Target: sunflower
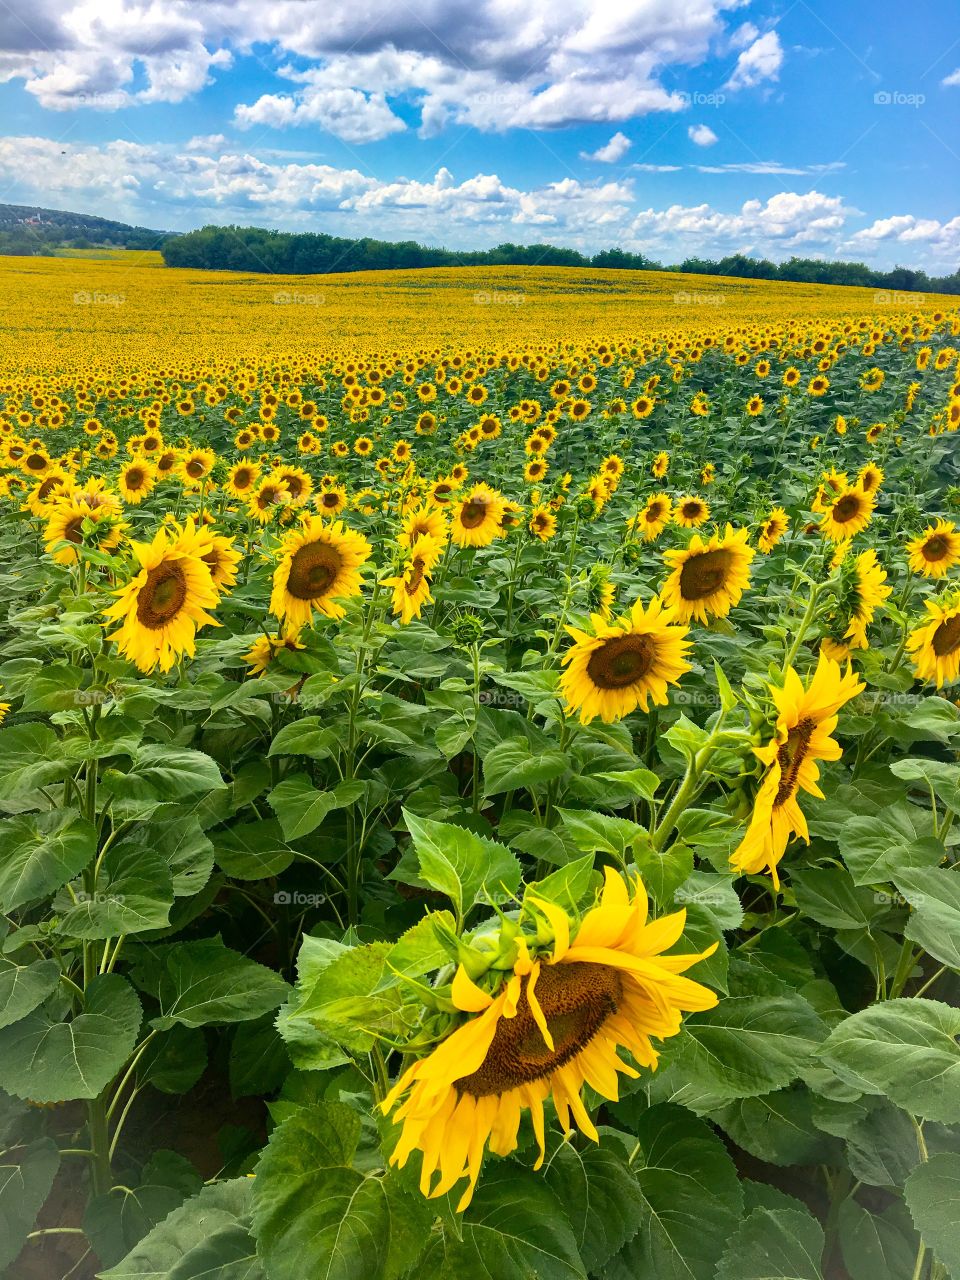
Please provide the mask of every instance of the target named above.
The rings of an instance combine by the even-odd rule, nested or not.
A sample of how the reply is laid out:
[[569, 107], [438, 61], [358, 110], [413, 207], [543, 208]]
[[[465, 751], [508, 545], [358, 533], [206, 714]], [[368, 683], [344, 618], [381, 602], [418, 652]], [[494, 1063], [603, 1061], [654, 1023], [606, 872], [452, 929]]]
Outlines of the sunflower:
[[188, 483], [197, 483], [206, 477], [212, 469], [217, 458], [212, 449], [192, 449], [182, 456], [180, 460], [180, 474]]
[[302, 506], [309, 498], [313, 489], [313, 479], [302, 469], [293, 465], [283, 465], [274, 470], [272, 478], [284, 485], [289, 495], [291, 506], [295, 507]]
[[258, 637], [244, 656], [244, 660], [251, 669], [251, 673], [259, 677], [265, 674], [272, 661], [281, 650], [295, 651], [305, 649], [304, 645], [300, 643], [297, 637], [298, 633], [285, 633], [279, 634], [267, 634]]
[[[64, 565], [73, 565], [78, 561], [74, 547], [87, 543], [100, 551], [111, 551], [119, 545], [124, 527], [120, 520], [120, 505], [116, 498], [98, 486], [98, 482], [92, 480], [86, 489], [68, 494], [55, 503], [50, 513], [44, 533], [45, 549], [55, 562]], [[84, 533], [84, 522], [89, 522], [89, 531]], [[72, 544], [68, 546], [57, 546], [64, 543]]]
[[940, 519], [934, 524], [928, 526], [923, 535], [907, 543], [908, 561], [911, 571], [929, 578], [940, 578], [945, 576], [950, 569], [960, 561], [960, 533], [956, 533], [954, 523]]
[[499, 492], [482, 483], [476, 483], [463, 499], [454, 504], [452, 515], [451, 538], [457, 546], [484, 547], [490, 545], [501, 532], [501, 522], [504, 506], [504, 498]]
[[648, 498], [644, 508], [630, 524], [634, 532], [641, 529], [645, 541], [650, 542], [655, 540], [670, 521], [672, 514], [672, 500], [665, 494], [653, 494]]
[[753, 395], [748, 400], [745, 407], [747, 415], [753, 417], [759, 416], [762, 412], [764, 407], [764, 400], [758, 395]]
[[280, 560], [274, 573], [270, 611], [290, 629], [298, 629], [311, 623], [314, 609], [332, 619], [343, 618], [345, 610], [335, 601], [360, 594], [362, 582], [360, 569], [371, 555], [371, 546], [363, 536], [349, 529], [341, 522], [328, 523], [320, 516], [308, 518], [299, 529], [287, 535], [280, 548]]
[[541, 482], [545, 477], [549, 469], [549, 464], [544, 458], [532, 458], [525, 466], [523, 475], [526, 482], [535, 484]]
[[820, 532], [830, 540], [836, 542], [852, 537], [865, 529], [870, 522], [875, 504], [875, 499], [872, 493], [868, 493], [859, 485], [844, 487], [835, 497], [825, 499], [820, 524]]
[[652, 475], [656, 478], [661, 479], [666, 476], [669, 466], [670, 458], [668, 453], [664, 451], [658, 453], [652, 464], [651, 469]]
[[818, 374], [811, 379], [807, 389], [807, 394], [815, 398], [819, 398], [825, 395], [830, 386], [830, 380], [822, 374]]
[[536, 538], [543, 542], [549, 541], [556, 534], [556, 518], [549, 508], [541, 505], [535, 508], [528, 523], [529, 530]]
[[664, 553], [664, 561], [673, 569], [661, 593], [665, 603], [674, 607], [680, 621], [687, 622], [694, 618], [704, 623], [711, 617], [725, 617], [738, 602], [749, 584], [750, 565], [756, 551], [747, 545], [748, 529], [735, 531], [728, 522], [723, 535], [716, 531], [707, 541], [695, 533], [686, 549], [671, 550]]
[[145, 460], [134, 460], [121, 468], [117, 480], [117, 485], [124, 500], [133, 505], [138, 505], [152, 490], [156, 481], [156, 473], [154, 467]]
[[581, 723], [586, 724], [598, 716], [606, 723], [620, 719], [640, 706], [648, 711], [648, 696], [657, 705], [667, 704], [667, 684], [676, 684], [691, 665], [684, 659], [690, 642], [685, 639], [689, 628], [678, 624], [674, 613], [654, 597], [646, 610], [640, 599], [635, 603], [629, 615], [609, 623], [598, 613], [591, 616], [593, 633], [567, 628], [575, 643], [563, 657], [566, 668], [559, 685], [569, 711], [579, 710]]
[[679, 526], [685, 528], [697, 528], [709, 519], [710, 512], [708, 504], [700, 498], [693, 496], [685, 496], [678, 499], [674, 505], [673, 514], [674, 522]]
[[314, 502], [318, 510], [324, 518], [334, 518], [342, 512], [348, 505], [348, 500], [346, 487], [342, 485], [332, 485], [315, 494]]
[[430, 576], [442, 553], [444, 542], [427, 533], [416, 538], [410, 546], [409, 556], [400, 574], [383, 580], [384, 584], [393, 588], [392, 607], [394, 615], [400, 617], [401, 623], [405, 625], [420, 617], [424, 605], [432, 603], [433, 598], [430, 593]]
[[229, 469], [227, 479], [223, 486], [225, 491], [232, 497], [238, 499], [245, 499], [256, 484], [260, 476], [260, 466], [253, 462], [242, 461], [235, 464]]
[[648, 418], [652, 413], [656, 403], [652, 397], [645, 395], [641, 395], [631, 403], [631, 412], [636, 419], [641, 420]]
[[[710, 1009], [718, 1002], [711, 991], [681, 974], [715, 949], [696, 954], [663, 954], [680, 939], [686, 921], [683, 911], [649, 921], [647, 893], [638, 879], [630, 881], [608, 867], [599, 904], [586, 912], [571, 941], [571, 921], [565, 912], [550, 902], [535, 903], [553, 935], [552, 952], [532, 956], [523, 934], [515, 942], [512, 972], [489, 971], [482, 987], [459, 966], [452, 983], [451, 1004], [469, 1016], [425, 1058], [415, 1062], [401, 1075], [380, 1106], [388, 1113], [402, 1100], [393, 1122], [404, 1124], [390, 1162], [403, 1168], [414, 1149], [422, 1152], [420, 1191], [431, 1198], [446, 1194], [461, 1178], [469, 1181], [456, 1209], [462, 1212], [472, 1199], [486, 1147], [501, 1157], [515, 1150], [522, 1111], [529, 1110], [540, 1153], [534, 1168], [542, 1167], [545, 1156], [545, 1101], [551, 1097], [565, 1134], [572, 1134], [571, 1116], [584, 1135], [597, 1142], [600, 1137], [584, 1106], [582, 1092], [585, 1082], [610, 1102], [619, 1099], [618, 1072], [635, 1079], [640, 1073], [618, 1056], [622, 1046], [640, 1067], [655, 1068], [659, 1057], [652, 1040], [663, 1040], [680, 1032], [683, 1013]], [[493, 977], [499, 978], [499, 986], [487, 991]], [[431, 1186], [439, 1166], [440, 1180]]]
[[267, 477], [258, 484], [251, 494], [247, 504], [247, 509], [250, 515], [261, 524], [267, 524], [278, 511], [286, 508], [291, 500], [286, 486], [274, 477]]
[[857, 479], [858, 483], [863, 490], [868, 493], [876, 492], [882, 484], [884, 479], [884, 472], [875, 462], [869, 462], [859, 471]]
[[716, 469], [714, 463], [708, 462], [703, 467], [701, 471], [701, 484], [706, 485], [714, 483], [716, 476]]
[[62, 500], [73, 483], [68, 474], [59, 466], [50, 471], [31, 488], [26, 498], [25, 507], [34, 515], [39, 517], [48, 515], [58, 501]]
[[924, 602], [931, 619], [916, 628], [908, 636], [907, 649], [913, 656], [912, 661], [918, 679], [935, 681], [938, 689], [957, 680], [960, 670], [960, 591], [955, 590], [948, 595]]
[[887, 576], [872, 549], [868, 549], [857, 556], [849, 572], [845, 569], [841, 578], [840, 589], [841, 601], [829, 622], [829, 632], [820, 645], [827, 656], [837, 661], [846, 660], [850, 651], [869, 647], [866, 632], [873, 619], [875, 611], [890, 595], [892, 589], [885, 585]]
[[436, 539], [442, 546], [447, 540], [447, 520], [442, 507], [420, 505], [412, 508], [403, 515], [401, 531], [396, 541], [403, 547], [410, 548], [417, 539], [426, 536]]
[[218, 596], [209, 568], [192, 550], [195, 537], [191, 531], [178, 531], [172, 537], [167, 528], [160, 528], [151, 543], [130, 543], [141, 570], [117, 594], [118, 600], [103, 612], [109, 620], [122, 624], [107, 638], [116, 641], [119, 652], [135, 663], [142, 672], [151, 672], [158, 666], [166, 673], [184, 654], [194, 656], [196, 630], [205, 625], [220, 625], [204, 610], [217, 606]]
[[743, 839], [730, 858], [732, 868], [745, 875], [770, 870], [775, 888], [780, 885], [777, 867], [793, 834], [809, 841], [807, 824], [797, 798], [800, 789], [818, 798], [824, 798], [818, 785], [819, 773], [817, 760], [838, 760], [843, 752], [833, 736], [840, 708], [864, 689], [865, 684], [848, 670], [843, 674], [839, 665], [821, 653], [817, 668], [806, 687], [792, 667], [787, 668], [782, 688], [770, 687], [770, 693], [778, 713], [773, 738], [753, 751], [766, 769], [755, 800], [753, 814]]
[[222, 592], [235, 585], [237, 567], [242, 559], [241, 553], [236, 550], [233, 539], [217, 533], [209, 525], [195, 531], [192, 519], [186, 522], [182, 537], [182, 543], [201, 559], [208, 566], [214, 586], [218, 592]]
[[763, 554], [769, 554], [788, 530], [790, 522], [786, 511], [781, 507], [775, 507], [770, 512], [761, 525], [758, 537], [758, 549]]

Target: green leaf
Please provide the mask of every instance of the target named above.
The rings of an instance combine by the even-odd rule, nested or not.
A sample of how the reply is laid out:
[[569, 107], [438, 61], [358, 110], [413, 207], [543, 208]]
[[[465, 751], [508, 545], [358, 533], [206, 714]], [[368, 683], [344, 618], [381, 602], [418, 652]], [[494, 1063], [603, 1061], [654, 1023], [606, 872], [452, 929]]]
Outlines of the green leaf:
[[325, 721], [317, 716], [307, 716], [290, 724], [283, 726], [274, 737], [267, 756], [288, 755], [303, 755], [317, 759], [325, 758], [335, 753], [339, 740], [335, 731], [329, 727], [329, 721]]
[[133, 979], [140, 988], [160, 1002], [160, 1015], [152, 1020], [151, 1025], [162, 1030], [178, 1023], [188, 1027], [250, 1021], [280, 1006], [290, 988], [278, 974], [225, 946], [219, 936], [207, 939], [174, 943], [141, 952], [132, 969]]
[[957, 1227], [960, 1220], [960, 1155], [953, 1153], [941, 1153], [932, 1156], [912, 1172], [905, 1183], [905, 1198], [915, 1225], [922, 1238], [954, 1279], [960, 1275], [960, 1232]]
[[521, 871], [519, 862], [511, 850], [498, 842], [481, 837], [462, 827], [419, 818], [405, 809], [403, 815], [418, 858], [420, 875], [426, 884], [447, 896], [455, 905], [458, 916], [462, 919], [477, 901], [498, 902], [512, 895], [519, 887]]
[[[213, 868], [214, 858], [213, 845], [204, 832], [197, 816], [185, 813], [176, 805], [164, 806], [154, 811], [148, 825], [143, 828], [138, 843], [147, 844], [163, 857], [171, 872], [174, 896], [178, 898], [195, 896], [208, 884]], [[165, 815], [172, 809], [177, 816], [166, 821]]]
[[565, 1141], [557, 1149], [544, 1169], [545, 1180], [564, 1208], [572, 1226], [580, 1255], [588, 1271], [596, 1272], [637, 1233], [646, 1207], [644, 1196], [624, 1157], [612, 1146], [579, 1148]]
[[675, 1105], [661, 1104], [642, 1113], [634, 1130], [641, 1147], [632, 1163], [644, 1201], [638, 1231], [612, 1266], [611, 1277], [654, 1277], [658, 1280], [712, 1280], [717, 1262], [742, 1210], [742, 1192], [734, 1164], [721, 1140], [700, 1120]]
[[277, 876], [290, 865], [296, 855], [283, 840], [279, 823], [275, 820], [262, 820], [236, 825], [220, 830], [214, 835], [214, 850], [217, 863], [226, 874], [236, 879], [251, 881]]
[[0, 1270], [5, 1270], [18, 1256], [51, 1190], [60, 1162], [57, 1144], [50, 1138], [41, 1138], [24, 1146], [14, 1147], [0, 1156]]
[[562, 776], [568, 768], [567, 756], [559, 750], [533, 751], [526, 737], [518, 736], [502, 741], [487, 754], [483, 762], [484, 794], [490, 796], [521, 788], [534, 789], [543, 784]]
[[270, 1014], [258, 1020], [238, 1025], [231, 1043], [229, 1066], [230, 1089], [232, 1098], [269, 1095], [279, 1087], [291, 1068], [290, 1059], [282, 1039], [276, 1029], [274, 1016]]
[[933, 791], [946, 807], [956, 812], [960, 810], [960, 766], [929, 758], [910, 758], [893, 761], [889, 767], [891, 772], [902, 780], [921, 785], [922, 790], [932, 786]]
[[821, 1261], [824, 1245], [824, 1233], [819, 1224], [808, 1211], [759, 1208], [751, 1212], [732, 1235], [716, 1273], [717, 1280], [822, 1280]]
[[908, 1237], [892, 1215], [871, 1213], [849, 1196], [841, 1205], [839, 1215], [840, 1242], [845, 1266], [852, 1280], [900, 1280], [911, 1275], [917, 1252], [917, 1241]]
[[645, 828], [629, 820], [612, 817], [591, 811], [559, 809], [559, 814], [565, 827], [581, 850], [587, 853], [601, 851], [613, 854], [622, 860], [627, 859], [627, 851], [632, 849], [635, 841], [644, 842], [649, 838]]
[[304, 938], [299, 962], [300, 974], [294, 995], [281, 1012], [277, 1022], [278, 1030], [286, 1041], [294, 1064], [305, 1069], [335, 1065], [345, 1059], [335, 1046], [342, 1046], [356, 1053], [369, 1052], [374, 1045], [377, 1031], [396, 1032], [396, 1014], [400, 1001], [399, 992], [389, 980], [392, 976], [385, 966], [392, 947], [384, 941], [353, 948], [322, 944], [321, 940]]
[[494, 1280], [586, 1280], [586, 1273], [578, 1252], [576, 1238], [561, 1204], [540, 1176], [503, 1160], [487, 1166], [468, 1209], [458, 1217], [457, 1231], [445, 1227], [442, 1240], [436, 1241], [421, 1261], [418, 1272], [431, 1280], [466, 1280], [473, 1277]]
[[275, 1129], [257, 1167], [254, 1189], [254, 1224], [258, 1247], [271, 1280], [353, 1280], [378, 1276], [389, 1242], [391, 1217], [381, 1182], [347, 1167], [360, 1132], [360, 1118], [343, 1104], [329, 1103], [299, 1110]]
[[179, 800], [226, 786], [215, 761], [203, 752], [157, 744], [140, 746], [133, 756], [130, 769], [125, 773], [111, 768], [104, 770], [102, 784], [106, 793], [134, 807], [150, 807], [158, 802]]
[[134, 1048], [142, 1016], [140, 1001], [127, 981], [115, 973], [95, 977], [87, 986], [84, 1010], [69, 1022], [57, 1022], [43, 1010], [36, 1010], [14, 1024], [0, 1030], [0, 1087], [16, 1096], [38, 1102], [58, 1102], [96, 1097], [128, 1059]]
[[905, 937], [921, 945], [938, 962], [960, 970], [960, 880], [955, 871], [939, 868], [896, 871], [893, 882], [913, 908], [905, 929]]
[[789, 1088], [756, 1097], [737, 1099], [709, 1117], [724, 1130], [733, 1141], [756, 1158], [777, 1166], [804, 1165], [828, 1162], [826, 1158], [827, 1141], [813, 1121], [813, 1098], [805, 1088]]
[[64, 745], [51, 727], [40, 723], [9, 726], [0, 730], [0, 776], [3, 780], [4, 798], [32, 791], [62, 779], [68, 770], [68, 760]]
[[[681, 884], [673, 896], [673, 903], [677, 906], [695, 906], [701, 909], [716, 926], [719, 933], [740, 928], [743, 920], [743, 909], [731, 875], [711, 872], [693, 871]], [[675, 845], [667, 853], [672, 853]]]
[[890, 880], [896, 872], [908, 868], [936, 866], [944, 856], [943, 846], [932, 836], [930, 812], [900, 801], [872, 816], [857, 815], [849, 819], [842, 828], [840, 842], [845, 862], [857, 885], [881, 884]]
[[876, 895], [871, 889], [857, 886], [849, 873], [841, 868], [832, 867], [823, 869], [807, 869], [794, 872], [791, 877], [799, 909], [816, 922], [829, 928], [845, 930], [870, 930], [875, 917], [884, 913], [885, 907], [877, 902]]
[[198, 1195], [186, 1201], [155, 1226], [119, 1264], [100, 1274], [99, 1280], [265, 1280], [249, 1228], [254, 1180], [239, 1178], [206, 1186]]
[[306, 774], [298, 774], [277, 784], [266, 798], [276, 813], [286, 840], [294, 840], [313, 832], [331, 811], [352, 806], [364, 792], [365, 784], [359, 781], [343, 782], [333, 789], [321, 792], [314, 787]]
[[103, 939], [166, 927], [174, 900], [173, 883], [170, 872], [162, 856], [138, 843], [122, 842], [108, 850], [102, 861], [94, 890], [89, 892], [78, 884], [65, 906], [59, 924], [59, 932], [71, 937], [94, 940]]
[[960, 1047], [956, 1038], [960, 1033], [960, 1010], [930, 999], [908, 998], [889, 1001], [859, 1011], [838, 1024], [820, 1049], [821, 1058], [842, 1081], [865, 1093], [886, 1095], [898, 1106], [922, 1118], [950, 1123], [960, 1123]]
[[[666, 907], [675, 902], [679, 905], [695, 900], [697, 890], [692, 888], [690, 899], [686, 895], [687, 891], [685, 887], [694, 874], [694, 851], [682, 841], [676, 841], [664, 852], [654, 849], [649, 839], [642, 840], [638, 839], [633, 846], [636, 865], [646, 889], [660, 907]], [[713, 880], [718, 880], [719, 876], [713, 876]]]
[[[796, 993], [773, 996], [733, 996], [722, 999], [716, 1008], [687, 1017], [675, 1061], [678, 1073], [693, 1093], [701, 1092], [720, 1104], [731, 1099], [759, 1096], [784, 1087], [801, 1074], [827, 1030], [808, 1002]], [[684, 1101], [683, 1089], [677, 1101]]]
[[39, 960], [27, 965], [20, 965], [4, 957], [0, 957], [0, 1028], [13, 1024], [35, 1009], [57, 988], [60, 978], [60, 965], [54, 960]]
[[525, 894], [556, 904], [572, 915], [576, 915], [590, 891], [594, 878], [594, 854], [588, 854], [570, 862], [538, 881], [527, 883]]
[[391, 985], [395, 980], [394, 973], [416, 978], [431, 972], [456, 959], [456, 951], [452, 956], [447, 937], [454, 931], [455, 923], [453, 915], [448, 911], [430, 912], [402, 935], [386, 954], [384, 979], [381, 985]]
[[169, 1186], [157, 1186], [146, 1184], [135, 1188], [117, 1187], [91, 1200], [84, 1214], [83, 1228], [103, 1267], [115, 1266], [158, 1224], [183, 1202], [184, 1194]]
[[79, 873], [96, 856], [96, 829], [76, 812], [68, 809], [59, 809], [43, 813], [18, 815], [0, 822], [0, 846], [4, 850], [0, 865], [0, 910], [7, 913], [24, 904], [45, 897], [61, 887]]

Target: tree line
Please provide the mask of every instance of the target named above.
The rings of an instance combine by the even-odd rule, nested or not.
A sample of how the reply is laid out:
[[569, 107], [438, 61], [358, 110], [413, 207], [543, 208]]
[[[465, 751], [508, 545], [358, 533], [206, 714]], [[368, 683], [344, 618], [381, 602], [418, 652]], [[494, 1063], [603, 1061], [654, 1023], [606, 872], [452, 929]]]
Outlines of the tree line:
[[655, 270], [807, 283], [853, 285], [900, 292], [960, 293], [960, 270], [948, 276], [931, 277], [924, 271], [899, 266], [889, 271], [878, 271], [862, 263], [792, 257], [781, 264], [736, 253], [719, 259], [690, 257], [677, 264], [663, 265], [641, 253], [632, 253], [615, 246], [587, 256], [574, 249], [542, 244], [526, 245], [504, 243], [488, 250], [470, 251], [428, 247], [413, 241], [390, 242], [367, 238], [352, 239], [320, 233], [290, 233], [253, 227], [209, 226], [167, 239], [160, 248], [166, 264], [172, 267], [297, 275], [452, 266], [485, 266], [533, 265]]

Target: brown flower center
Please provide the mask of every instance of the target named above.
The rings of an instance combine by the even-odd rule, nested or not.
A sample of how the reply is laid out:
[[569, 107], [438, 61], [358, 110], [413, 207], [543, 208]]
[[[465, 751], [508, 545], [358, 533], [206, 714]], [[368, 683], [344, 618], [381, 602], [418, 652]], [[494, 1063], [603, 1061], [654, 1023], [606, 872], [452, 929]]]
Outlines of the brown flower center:
[[313, 542], [299, 548], [292, 557], [286, 590], [297, 599], [308, 600], [319, 598], [329, 593], [342, 567], [342, 560], [336, 549], [327, 543]]
[[810, 740], [817, 726], [817, 722], [809, 717], [800, 721], [798, 725], [789, 731], [787, 741], [779, 748], [777, 757], [781, 770], [781, 781], [774, 804], [779, 807], [795, 792], [800, 769], [807, 754]]
[[838, 523], [844, 523], [853, 519], [861, 514], [861, 504], [857, 494], [848, 494], [837, 500], [832, 509], [833, 519]]
[[554, 1042], [554, 1050], [548, 1048], [530, 1010], [525, 979], [514, 1019], [501, 1018], [483, 1064], [473, 1073], [455, 1082], [459, 1094], [467, 1093], [476, 1098], [500, 1094], [546, 1076], [561, 1067], [589, 1044], [607, 1019], [616, 1012], [623, 997], [622, 979], [617, 969], [601, 964], [577, 962], [542, 967], [534, 990]]
[[920, 549], [924, 559], [930, 562], [937, 562], [945, 558], [949, 552], [949, 545], [947, 539], [941, 535], [937, 535], [927, 540]]
[[610, 639], [592, 653], [587, 665], [587, 673], [594, 685], [602, 689], [620, 689], [635, 683], [648, 673], [656, 655], [656, 643], [647, 635], [625, 635]]
[[696, 519], [701, 513], [701, 508], [699, 503], [695, 502], [683, 503], [682, 513], [685, 519]]
[[939, 625], [934, 633], [932, 640], [932, 646], [936, 657], [944, 657], [952, 654], [960, 648], [960, 614], [956, 614]]
[[686, 601], [697, 600], [710, 596], [724, 587], [733, 564], [733, 556], [729, 551], [721, 548], [695, 555], [684, 563], [681, 570], [679, 583], [681, 597]]
[[130, 468], [126, 475], [125, 482], [128, 489], [135, 490], [140, 488], [143, 484], [145, 480], [145, 475], [140, 469], [134, 468]]
[[334, 510], [338, 508], [340, 504], [340, 499], [339, 495], [333, 492], [325, 492], [321, 499], [321, 505], [328, 509]]
[[204, 475], [205, 471], [204, 465], [202, 461], [195, 459], [187, 463], [185, 469], [189, 477], [193, 479], [200, 478]]
[[470, 499], [464, 503], [459, 520], [465, 529], [474, 529], [480, 527], [485, 521], [488, 511], [488, 504], [481, 499]]
[[165, 562], [149, 571], [145, 585], [139, 592], [136, 611], [138, 623], [151, 630], [160, 629], [179, 612], [187, 596], [187, 587], [183, 567], [177, 562]]

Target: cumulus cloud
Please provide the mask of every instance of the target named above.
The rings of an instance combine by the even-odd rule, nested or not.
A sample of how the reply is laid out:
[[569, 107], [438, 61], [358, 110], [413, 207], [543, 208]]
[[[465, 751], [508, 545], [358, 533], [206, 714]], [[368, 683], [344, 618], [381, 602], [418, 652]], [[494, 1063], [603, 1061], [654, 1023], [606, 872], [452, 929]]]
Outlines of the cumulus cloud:
[[618, 131], [610, 139], [607, 143], [592, 153], [580, 152], [582, 159], [603, 163], [615, 163], [621, 160], [633, 144], [622, 132]]
[[713, 145], [718, 141], [718, 137], [710, 127], [704, 124], [690, 125], [687, 130], [689, 138], [699, 147], [708, 147]]
[[740, 53], [733, 73], [723, 88], [733, 91], [755, 87], [765, 81], [777, 81], [783, 61], [783, 50], [776, 31], [771, 31], [758, 38]]
[[945, 86], [949, 87], [954, 86], [960, 86], [960, 67], [959, 67], [944, 78], [941, 83]]
[[738, 212], [721, 212], [704, 203], [697, 206], [674, 205], [665, 210], [646, 209], [636, 215], [629, 230], [631, 242], [659, 247], [674, 243], [684, 244], [687, 250], [740, 251], [781, 255], [787, 251], [829, 245], [855, 211], [844, 205], [842, 198], [813, 191], [807, 193], [781, 192], [764, 202], [754, 199], [746, 201]]
[[960, 254], [960, 215], [945, 222], [934, 219], [919, 218], [913, 215], [896, 215], [874, 221], [871, 225], [856, 232], [851, 238], [846, 248], [870, 251], [883, 247], [889, 249], [902, 244], [914, 252], [908, 256], [915, 260], [918, 247], [923, 249], [922, 261], [927, 258], [952, 265]]
[[740, 0], [544, 0], [407, 0], [366, 0], [361, 4], [305, 4], [300, 0], [205, 0], [9, 0], [0, 7], [0, 78], [17, 79], [46, 107], [58, 110], [85, 106], [106, 109], [160, 101], [179, 102], [197, 92], [235, 57], [256, 52], [290, 82], [290, 87], [238, 104], [237, 125], [319, 126], [353, 143], [386, 137], [406, 127], [390, 99], [401, 98], [420, 113], [420, 131], [428, 135], [455, 124], [494, 131], [518, 127], [551, 129], [581, 122], [618, 122], [655, 111], [682, 111], [687, 100], [662, 84], [662, 72], [701, 63], [724, 42], [726, 11], [739, 8]]

